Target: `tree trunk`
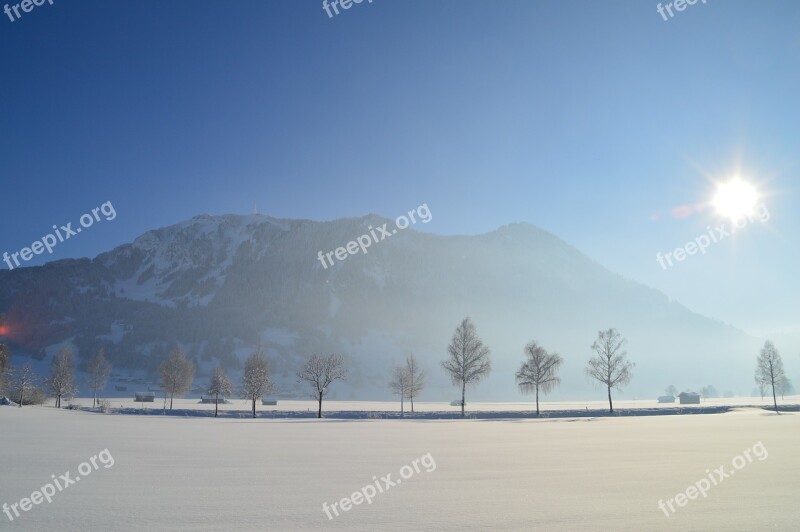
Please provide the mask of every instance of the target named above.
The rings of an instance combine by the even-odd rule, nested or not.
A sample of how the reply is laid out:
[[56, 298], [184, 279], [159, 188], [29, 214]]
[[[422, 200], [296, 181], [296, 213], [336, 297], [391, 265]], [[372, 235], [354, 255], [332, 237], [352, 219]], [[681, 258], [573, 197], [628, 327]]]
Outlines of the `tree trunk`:
[[461, 412], [463, 418], [465, 415], [465, 383], [462, 383], [462, 391]]
[[611, 395], [611, 388], [612, 387], [608, 386], [608, 398], [610, 410], [610, 413], [613, 413], [613, 405]]
[[776, 413], [780, 414], [779, 413], [776, 400], [775, 387], [774, 382], [772, 387], [773, 393], [773, 397], [774, 405]]
[[19, 408], [22, 408], [23, 404], [24, 396], [24, 392], [21, 392], [19, 400]]
[[172, 410], [173, 406], [173, 393], [170, 393], [170, 410]]
[[319, 393], [318, 404], [318, 418], [321, 418], [322, 406], [322, 400], [323, 398], [322, 393]]
[[253, 418], [256, 418], [256, 398], [257, 397], [253, 396], [252, 401], [252, 414]]
[[538, 417], [540, 415], [539, 402], [539, 388], [540, 387], [536, 386], [536, 412]]
[[404, 415], [404, 397], [402, 393], [401, 394], [401, 416]]
[[411, 412], [413, 415], [414, 411], [414, 405], [413, 396], [412, 394], [410, 398], [411, 404]]
[[219, 396], [217, 393], [215, 396], [215, 417], [218, 417], [218, 400]]

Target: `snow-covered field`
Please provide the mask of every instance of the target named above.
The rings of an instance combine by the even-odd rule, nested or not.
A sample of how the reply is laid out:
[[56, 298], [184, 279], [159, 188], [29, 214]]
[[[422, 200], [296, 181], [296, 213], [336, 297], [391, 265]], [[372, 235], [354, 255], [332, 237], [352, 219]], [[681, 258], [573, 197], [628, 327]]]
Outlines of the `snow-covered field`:
[[[103, 466], [13, 521], [0, 513], [0, 530], [432, 530], [797, 530], [800, 506], [796, 503], [800, 460], [800, 413], [775, 414], [753, 407], [715, 415], [489, 420], [418, 420], [265, 419], [106, 415], [41, 407], [0, 407], [3, 448], [0, 454], [0, 503], [13, 504], [69, 470], [74, 479], [79, 465], [107, 448], [114, 461], [112, 468]], [[714, 487], [666, 518], [657, 501], [671, 499], [721, 466], [733, 471], [732, 460], [761, 441], [769, 457], [753, 460]], [[405, 481], [329, 520], [322, 504], [338, 502], [391, 473], [391, 482], [399, 480], [401, 468], [430, 453]], [[360, 409], [386, 409], [386, 404], [358, 405]], [[245, 410], [238, 399], [229, 407]]]
[[[681, 405], [677, 403], [660, 404], [655, 400], [615, 400], [613, 404], [616, 410], [644, 409], [667, 409], [682, 408], [689, 409], [726, 406], [772, 406], [772, 396], [768, 398], [750, 397], [703, 399], [700, 405]], [[400, 401], [344, 401], [324, 400], [323, 413], [362, 411], [361, 412], [400, 412]], [[531, 402], [471, 402], [467, 400], [467, 412], [513, 412], [528, 413], [535, 412], [535, 404]], [[607, 411], [609, 406], [606, 400], [592, 401], [540, 401], [540, 410], [547, 412], [571, 410], [576, 411]], [[317, 403], [313, 400], [280, 400], [277, 406], [265, 406], [258, 404], [258, 412], [262, 413], [283, 411], [316, 413]], [[150, 411], [161, 411], [164, 407], [164, 399], [161, 395], [152, 403], [136, 403], [130, 398], [109, 398], [112, 409], [144, 409]], [[460, 407], [441, 402], [415, 401], [415, 412], [460, 413]], [[186, 399], [176, 399], [173, 406], [177, 410], [189, 410], [213, 413], [214, 404], [202, 404], [198, 398]], [[235, 412], [248, 416], [251, 407], [248, 401], [232, 397], [227, 404], [220, 404], [220, 411]], [[788, 396], [779, 400], [779, 404], [800, 404], [800, 396]], [[85, 407], [92, 407], [92, 398], [79, 398], [69, 402]], [[405, 407], [406, 412], [410, 412], [410, 404], [406, 400]]]

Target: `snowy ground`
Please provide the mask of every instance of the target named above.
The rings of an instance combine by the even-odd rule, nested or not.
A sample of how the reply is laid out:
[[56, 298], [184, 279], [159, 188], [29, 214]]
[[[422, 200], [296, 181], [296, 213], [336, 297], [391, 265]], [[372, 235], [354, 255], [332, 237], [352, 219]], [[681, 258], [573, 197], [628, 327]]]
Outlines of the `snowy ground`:
[[[681, 405], [677, 403], [660, 404], [655, 400], [615, 400], [613, 404], [616, 410], [657, 409], [702, 409], [729, 406], [772, 406], [772, 396], [768, 398], [748, 397], [726, 398], [702, 400], [701, 405]], [[400, 401], [340, 401], [326, 400], [323, 404], [323, 412], [330, 415], [347, 412], [400, 412]], [[528, 402], [467, 402], [467, 413], [490, 412], [528, 413], [535, 412], [535, 404]], [[540, 402], [540, 410], [544, 412], [571, 411], [585, 411], [600, 413], [608, 410], [608, 401]], [[278, 406], [264, 406], [258, 403], [258, 413], [285, 412], [316, 414], [318, 404], [312, 400], [280, 400]], [[136, 403], [130, 398], [114, 398], [109, 400], [113, 409], [143, 409], [147, 411], [161, 411], [164, 407], [164, 400], [162, 395], [152, 403]], [[453, 406], [448, 403], [415, 401], [415, 412], [424, 413], [460, 413], [460, 406]], [[173, 407], [177, 410], [190, 410], [213, 413], [214, 404], [201, 404], [199, 399], [175, 399]], [[228, 404], [220, 404], [220, 410], [237, 414], [247, 415], [251, 407], [249, 401], [231, 397]], [[800, 404], [800, 396], [787, 397], [779, 400], [779, 404]], [[92, 407], [92, 398], [81, 398], [71, 401], [84, 407]], [[406, 412], [410, 412], [410, 405], [406, 400], [405, 407]]]
[[[98, 469], [12, 521], [0, 513], [0, 530], [443, 530], [797, 530], [800, 508], [796, 503], [800, 457], [800, 412], [778, 415], [756, 408], [739, 408], [724, 414], [639, 417], [605, 417], [502, 420], [422, 420], [258, 419], [107, 415], [39, 407], [0, 407], [3, 451], [0, 455], [0, 503], [13, 504], [67, 471], [75, 478], [79, 464], [108, 448], [115, 465]], [[657, 506], [659, 499], [669, 500], [721, 466], [732, 472], [732, 460], [761, 441], [769, 454], [763, 461], [756, 459], [720, 483], [667, 518]], [[337, 502], [390, 473], [395, 483], [402, 467], [429, 453], [434, 463], [423, 459], [419, 472], [374, 498], [372, 504], [361, 503], [329, 521], [321, 506]], [[383, 405], [359, 405], [360, 409], [384, 410]], [[238, 399], [231, 407], [245, 410]]]

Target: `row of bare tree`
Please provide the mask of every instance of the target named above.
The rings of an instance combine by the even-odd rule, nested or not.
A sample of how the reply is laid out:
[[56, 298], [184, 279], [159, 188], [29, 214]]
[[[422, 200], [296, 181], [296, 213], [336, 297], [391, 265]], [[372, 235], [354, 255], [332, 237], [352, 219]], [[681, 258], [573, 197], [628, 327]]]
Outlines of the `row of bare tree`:
[[[471, 319], [466, 317], [455, 330], [448, 349], [448, 358], [441, 364], [453, 383], [461, 387], [461, 413], [465, 415], [465, 398], [467, 386], [476, 384], [491, 372], [490, 350], [481, 340]], [[622, 387], [630, 381], [634, 364], [627, 360], [627, 354], [624, 348], [626, 341], [615, 328], [598, 332], [598, 337], [591, 347], [595, 354], [588, 362], [585, 372], [588, 377], [605, 386], [607, 390], [610, 411], [613, 412], [611, 389]], [[557, 353], [549, 353], [534, 340], [524, 347], [526, 359], [516, 374], [516, 381], [522, 392], [535, 394], [537, 416], [539, 412], [539, 395], [548, 393], [561, 383], [558, 374], [564, 359]]]
[[[0, 343], [0, 395], [7, 394], [21, 407], [25, 404], [42, 404], [48, 395], [55, 399], [55, 408], [62, 408], [62, 400], [69, 400], [78, 393], [79, 387], [75, 380], [75, 358], [70, 347], [63, 347], [52, 359], [50, 375], [44, 379], [44, 391], [37, 386], [40, 380], [29, 362], [17, 369], [10, 366], [10, 349], [4, 343]], [[310, 385], [318, 402], [318, 417], [321, 417], [322, 403], [333, 381], [346, 378], [343, 357], [333, 354], [328, 356], [312, 355], [297, 374], [297, 379]], [[160, 382], [172, 410], [174, 397], [181, 396], [190, 390], [195, 377], [195, 365], [180, 348], [175, 348], [159, 366]], [[251, 401], [253, 417], [256, 417], [256, 405], [261, 398], [275, 388], [271, 379], [269, 359], [262, 348], [257, 348], [245, 362], [240, 392], [242, 397]], [[112, 369], [101, 349], [96, 356], [89, 361], [86, 367], [86, 386], [93, 394], [93, 407], [98, 406], [98, 395], [107, 385]], [[233, 384], [221, 366], [217, 366], [212, 373], [207, 393], [215, 398], [215, 418], [218, 414], [218, 401], [233, 395]]]
[[[318, 417], [322, 418], [322, 403], [329, 390], [329, 386], [336, 380], [341, 380], [347, 378], [342, 355], [333, 354], [322, 356], [315, 354], [308, 359], [297, 375], [298, 382], [304, 382], [312, 387], [314, 398], [318, 400]], [[241, 397], [251, 402], [252, 416], [256, 418], [258, 401], [265, 395], [276, 389], [271, 377], [269, 360], [263, 348], [259, 347], [245, 361], [240, 392]], [[162, 388], [170, 399], [170, 409], [172, 409], [174, 396], [181, 396], [191, 388], [195, 371], [194, 365], [180, 348], [176, 348], [160, 366]], [[228, 398], [234, 393], [233, 385], [222, 366], [218, 365], [212, 373], [207, 393], [215, 398], [215, 417], [218, 417], [218, 400]]]
[[[466, 386], [478, 384], [491, 370], [490, 349], [482, 341], [473, 322], [467, 316], [456, 328], [448, 348], [448, 356], [441, 364], [455, 386], [461, 387], [461, 414], [465, 416]], [[627, 360], [626, 339], [614, 328], [599, 332], [591, 348], [595, 354], [587, 363], [586, 376], [606, 388], [610, 412], [613, 412], [612, 389], [621, 387], [630, 382], [635, 364]], [[535, 341], [531, 341], [524, 348], [526, 359], [516, 374], [516, 381], [522, 392], [534, 394], [538, 416], [540, 394], [547, 394], [560, 384], [559, 372], [564, 360], [558, 353], [550, 353]], [[346, 378], [343, 357], [337, 354], [321, 356], [314, 354], [297, 373], [297, 381], [309, 384], [318, 403], [318, 417], [322, 416], [322, 403], [332, 382]], [[10, 366], [10, 349], [0, 342], [0, 394], [9, 393], [21, 406], [41, 393], [37, 386], [37, 378], [29, 363], [16, 370]], [[240, 393], [251, 402], [253, 418], [258, 400], [275, 389], [270, 373], [269, 358], [260, 346], [245, 362]], [[183, 395], [190, 389], [194, 379], [195, 365], [180, 348], [175, 348], [159, 367], [162, 388], [169, 397], [171, 410], [174, 397]], [[68, 346], [53, 357], [50, 374], [44, 382], [47, 391], [55, 400], [55, 407], [60, 409], [63, 399], [72, 399], [78, 390], [74, 375], [74, 354]], [[771, 388], [776, 412], [778, 412], [776, 392], [782, 390], [788, 381], [779, 352], [771, 342], [767, 340], [758, 358], [755, 379], [760, 389]], [[405, 399], [409, 399], [414, 413], [414, 400], [425, 387], [425, 374], [412, 352], [401, 367], [394, 368], [389, 386], [392, 391], [400, 396], [402, 414]], [[93, 392], [93, 407], [97, 405], [99, 393], [106, 385], [112, 369], [101, 350], [88, 362], [86, 386]], [[220, 364], [212, 373], [207, 393], [215, 398], [215, 418], [218, 414], [218, 402], [233, 395], [233, 385]]]
[[[491, 371], [490, 349], [483, 344], [470, 318], [465, 318], [456, 329], [448, 349], [449, 357], [441, 364], [454, 384], [461, 387], [461, 408], [464, 415], [466, 385], [476, 384]], [[630, 382], [635, 364], [627, 359], [626, 340], [615, 328], [599, 331], [597, 338], [590, 347], [595, 354], [588, 361], [585, 373], [588, 378], [604, 386], [607, 392], [610, 413], [613, 413], [612, 389], [620, 388]], [[548, 393], [560, 384], [559, 370], [564, 361], [559, 354], [548, 352], [533, 340], [524, 347], [526, 359], [516, 374], [516, 381], [522, 392], [535, 394], [536, 412], [539, 416], [539, 395]], [[781, 356], [771, 341], [767, 341], [761, 351], [757, 361], [755, 380], [760, 390], [771, 389], [776, 413], [778, 409], [776, 395], [789, 388], [790, 382], [785, 373]]]
[[[39, 386], [40, 380], [29, 362], [18, 368], [12, 367], [10, 363], [11, 354], [7, 345], [0, 343], [0, 395], [7, 394], [21, 407], [25, 404], [42, 404], [48, 395], [55, 399], [55, 406], [60, 408], [63, 400], [69, 400], [78, 393], [79, 387], [75, 381], [74, 358], [73, 351], [68, 347], [63, 348], [52, 358], [50, 375], [44, 379], [44, 391]], [[93, 407], [97, 405], [99, 391], [105, 388], [111, 372], [111, 366], [106, 360], [102, 348], [88, 363], [86, 369], [86, 385], [93, 395]]]

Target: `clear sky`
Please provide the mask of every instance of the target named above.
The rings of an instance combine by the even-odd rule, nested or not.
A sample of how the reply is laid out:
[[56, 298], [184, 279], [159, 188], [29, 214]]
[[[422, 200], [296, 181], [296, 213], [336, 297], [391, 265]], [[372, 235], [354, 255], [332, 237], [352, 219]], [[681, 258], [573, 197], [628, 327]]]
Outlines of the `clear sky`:
[[[526, 221], [553, 232], [614, 271], [661, 290], [695, 310], [759, 334], [800, 326], [798, 269], [800, 81], [800, 1], [737, 0], [698, 2], [666, 21], [656, 12], [656, 0], [599, 1], [367, 0], [329, 19], [318, 0], [194, 0], [97, 2], [54, 0], [13, 21], [0, 13], [0, 177], [3, 187], [0, 251], [16, 251], [102, 203], [111, 200], [118, 215], [59, 245], [46, 259], [91, 256], [133, 239], [144, 232], [201, 214], [260, 212], [280, 217], [322, 220], [373, 213], [393, 217], [427, 202], [434, 219], [422, 229], [443, 234], [479, 234], [511, 222]], [[664, 271], [655, 253], [672, 251], [722, 222], [708, 208], [678, 220], [669, 213], [674, 207], [707, 203], [714, 191], [713, 182], [738, 173], [762, 189], [771, 217]]]

